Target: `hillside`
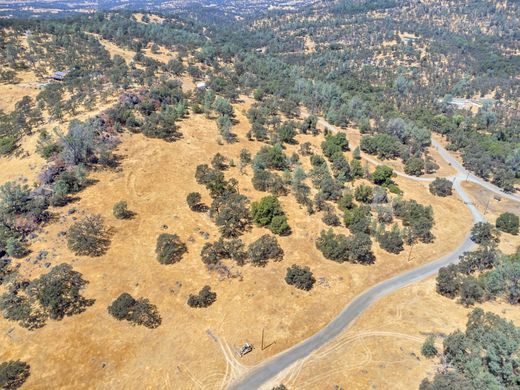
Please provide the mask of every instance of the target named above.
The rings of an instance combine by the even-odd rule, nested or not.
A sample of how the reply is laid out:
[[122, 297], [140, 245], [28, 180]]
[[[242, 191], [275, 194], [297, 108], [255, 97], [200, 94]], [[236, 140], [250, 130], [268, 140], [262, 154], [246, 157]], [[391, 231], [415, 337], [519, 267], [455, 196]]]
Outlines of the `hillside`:
[[[518, 313], [518, 188], [520, 179], [518, 117], [517, 5], [498, 2], [410, 2], [380, 1], [301, 2], [297, 1], [217, 2], [209, 6], [156, 2], [131, 3], [138, 11], [114, 11], [125, 3], [110, 2], [111, 11], [91, 13], [90, 4], [84, 3], [86, 15], [61, 15], [55, 18], [25, 18], [0, 20], [0, 341], [0, 388], [268, 388], [284, 383], [289, 388], [330, 388], [334, 386], [416, 388], [424, 378], [481, 387], [482, 377], [497, 386], [516, 387]], [[478, 307], [512, 320], [504, 337], [512, 347], [500, 352], [502, 377], [482, 363], [477, 371], [467, 370], [466, 362], [436, 370], [435, 365], [450, 354], [439, 346]], [[375, 306], [360, 308], [358, 320], [292, 365], [264, 368], [332, 324], [362, 293], [414, 271], [425, 277], [428, 267], [446, 257], [438, 276], [396, 292], [392, 286]], [[439, 352], [427, 359], [419, 356], [425, 337], [434, 333]], [[252, 386], [242, 385], [259, 372], [270, 377]], [[394, 357], [395, 364], [376, 356], [383, 351]], [[162, 13], [147, 12], [145, 8], [158, 6]], [[412, 344], [394, 344], [395, 336]], [[51, 1], [43, 7], [66, 7]], [[483, 58], [495, 58], [485, 67]]]

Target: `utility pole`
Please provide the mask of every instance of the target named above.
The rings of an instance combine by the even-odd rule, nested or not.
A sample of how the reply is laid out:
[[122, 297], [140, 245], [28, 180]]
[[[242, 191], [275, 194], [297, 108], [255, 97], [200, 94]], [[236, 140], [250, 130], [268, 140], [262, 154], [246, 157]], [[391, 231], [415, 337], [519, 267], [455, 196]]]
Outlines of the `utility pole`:
[[489, 198], [484, 212], [484, 215], [487, 213], [489, 205], [490, 205], [491, 198]]
[[261, 343], [261, 349], [263, 352], [264, 348], [264, 328], [262, 328], [262, 332]]
[[410, 262], [413, 248], [414, 244], [413, 242], [411, 245], [409, 254], [408, 258], [408, 262]]

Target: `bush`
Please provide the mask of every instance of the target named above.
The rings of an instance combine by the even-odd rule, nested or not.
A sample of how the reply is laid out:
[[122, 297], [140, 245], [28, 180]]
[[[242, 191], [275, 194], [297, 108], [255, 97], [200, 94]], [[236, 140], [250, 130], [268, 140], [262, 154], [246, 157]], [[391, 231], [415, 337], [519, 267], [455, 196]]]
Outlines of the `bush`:
[[264, 235], [254, 242], [249, 245], [248, 250], [248, 256], [252, 264], [256, 266], [265, 266], [269, 260], [279, 261], [283, 258], [284, 254], [283, 249], [279, 245], [275, 237], [274, 236]]
[[423, 344], [421, 350], [422, 355], [426, 357], [427, 358], [431, 358], [435, 357], [438, 353], [438, 351], [436, 347], [435, 346], [435, 337], [433, 336], [428, 336], [428, 337]]
[[187, 247], [180, 239], [176, 234], [171, 234], [163, 233], [158, 237], [156, 247], [157, 260], [162, 264], [168, 265], [173, 264], [181, 260], [183, 255], [187, 252]]
[[328, 159], [332, 159], [332, 158], [337, 152], [341, 153], [347, 151], [349, 147], [349, 144], [347, 139], [345, 133], [340, 132], [335, 135], [330, 134], [326, 136], [325, 142], [324, 140], [321, 145], [324, 154]]
[[267, 227], [275, 234], [284, 235], [290, 233], [290, 228], [287, 222], [287, 218], [284, 213], [278, 200], [275, 196], [268, 196], [263, 198], [258, 202], [253, 202], [251, 209], [251, 215], [253, 220], [258, 226]]
[[312, 288], [316, 280], [313, 276], [313, 274], [307, 266], [303, 267], [297, 265], [293, 265], [289, 268], [287, 268], [287, 272], [285, 278], [287, 284], [295, 286], [296, 288], [308, 291]]
[[383, 165], [379, 165], [372, 174], [371, 177], [373, 182], [378, 185], [388, 184], [392, 182], [391, 177], [392, 179], [393, 173], [393, 169], [387, 166]]
[[211, 291], [211, 287], [206, 285], [201, 289], [197, 295], [190, 294], [187, 303], [190, 307], [197, 308], [204, 308], [208, 307], [216, 301], [217, 295], [216, 293]]
[[519, 216], [509, 212], [507, 212], [502, 214], [497, 218], [496, 223], [496, 228], [501, 231], [515, 235], [519, 234], [519, 227], [520, 223], [519, 220]]
[[340, 226], [341, 224], [341, 222], [339, 218], [333, 211], [330, 210], [326, 212], [322, 219], [322, 220], [326, 225], [331, 226]]
[[17, 389], [22, 386], [27, 379], [30, 375], [30, 367], [27, 363], [20, 361], [8, 361], [0, 364], [0, 386], [2, 389], [11, 390]]
[[84, 255], [97, 257], [105, 254], [110, 244], [109, 233], [105, 228], [103, 218], [99, 215], [90, 215], [72, 225], [69, 229], [67, 235], [67, 244], [69, 249], [77, 255]]
[[3, 136], [5, 137], [0, 137], [0, 156], [5, 155], [7, 155], [13, 152], [17, 147], [17, 141], [16, 137], [12, 136]]
[[200, 211], [204, 208], [202, 204], [201, 205], [201, 200], [202, 198], [200, 193], [196, 192], [189, 193], [186, 199], [188, 205], [192, 211]]
[[120, 201], [116, 203], [115, 203], [113, 207], [113, 215], [118, 219], [128, 219], [132, 218], [133, 214], [128, 208], [128, 206], [126, 201]]
[[325, 258], [331, 260], [342, 263], [343, 262], [348, 261], [351, 247], [351, 243], [349, 239], [345, 235], [341, 234], [334, 234], [333, 230], [329, 229], [328, 231], [322, 231], [319, 238], [316, 241], [316, 246], [318, 250], [320, 250]]
[[429, 185], [429, 189], [432, 194], [437, 196], [444, 197], [451, 195], [452, 195], [452, 190], [453, 184], [450, 180], [443, 178], [437, 178]]
[[151, 304], [147, 299], [142, 298], [135, 300], [129, 293], [122, 293], [107, 309], [112, 316], [118, 320], [126, 320], [135, 325], [142, 325], [148, 328], [156, 328], [161, 324], [162, 320], [155, 305]]
[[22, 258], [29, 254], [29, 251], [24, 243], [20, 241], [20, 239], [13, 237], [11, 237], [7, 239], [6, 244], [6, 250], [7, 254], [11, 257], [18, 258]]
[[355, 198], [358, 202], [367, 203], [371, 203], [373, 200], [373, 191], [371, 186], [365, 185], [362, 184], [357, 187], [356, 188], [354, 194]]

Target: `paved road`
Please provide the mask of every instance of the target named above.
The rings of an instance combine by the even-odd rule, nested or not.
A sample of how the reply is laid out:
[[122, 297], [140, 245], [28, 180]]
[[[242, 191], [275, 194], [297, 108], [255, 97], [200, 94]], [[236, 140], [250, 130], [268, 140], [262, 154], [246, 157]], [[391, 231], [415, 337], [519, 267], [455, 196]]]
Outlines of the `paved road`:
[[500, 196], [500, 197], [509, 199], [513, 201], [520, 202], [520, 196], [513, 194], [509, 193], [505, 193], [498, 187], [472, 174], [467, 170], [437, 141], [432, 139], [432, 144], [438, 151], [442, 158], [452, 165], [451, 166], [457, 170], [457, 176], [458, 180], [466, 180], [475, 183]]
[[[234, 390], [248, 390], [257, 389], [262, 385], [299, 360], [306, 357], [338, 336], [362, 313], [372, 304], [381, 298], [405, 286], [424, 279], [437, 273], [440, 268], [452, 263], [456, 263], [461, 255], [465, 252], [473, 249], [475, 245], [467, 236], [460, 246], [453, 252], [435, 261], [388, 279], [368, 289], [352, 301], [327, 325], [315, 334], [307, 339], [254, 368], [238, 381], [230, 385], [227, 389]], [[483, 222], [484, 218], [472, 202], [470, 197], [465, 193], [461, 185], [462, 181], [468, 179], [468, 172], [435, 140], [432, 144], [438, 149], [441, 156], [454, 167], [458, 174], [450, 178], [454, 183], [454, 189], [471, 212], [475, 222]], [[509, 194], [505, 194], [496, 187], [476, 177], [471, 177], [472, 181], [502, 196], [513, 200], [520, 201], [519, 197]], [[401, 172], [395, 172], [399, 175], [417, 181], [431, 181], [434, 179], [420, 178], [407, 175]], [[333, 131], [339, 130], [322, 119], [318, 122]], [[368, 157], [363, 157], [372, 164], [379, 165], [376, 161]]]

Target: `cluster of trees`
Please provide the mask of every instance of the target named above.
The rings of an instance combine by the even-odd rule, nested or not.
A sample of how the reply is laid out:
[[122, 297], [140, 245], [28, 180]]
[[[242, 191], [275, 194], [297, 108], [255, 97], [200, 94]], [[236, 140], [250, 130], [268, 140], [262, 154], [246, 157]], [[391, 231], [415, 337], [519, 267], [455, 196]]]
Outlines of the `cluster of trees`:
[[212, 203], [210, 207], [210, 215], [213, 219], [218, 227], [223, 237], [228, 238], [235, 238], [239, 236], [251, 227], [251, 218], [249, 204], [249, 199], [245, 196], [238, 193], [236, 179], [226, 180], [223, 172], [219, 170], [210, 168], [207, 164], [197, 166], [195, 176], [198, 183], [206, 186], [212, 199]]
[[255, 241], [249, 244], [246, 250], [244, 243], [239, 239], [225, 240], [221, 238], [217, 241], [213, 243], [206, 243], [201, 250], [201, 259], [209, 269], [225, 270], [225, 266], [221, 263], [223, 259], [231, 259], [241, 266], [249, 262], [255, 266], [265, 266], [269, 260], [278, 261], [282, 260], [284, 254], [283, 250], [278, 243], [276, 237], [268, 235], [263, 235]]
[[509, 256], [502, 255], [496, 248], [499, 241], [499, 234], [495, 227], [488, 223], [477, 223], [472, 230], [472, 239], [480, 245], [476, 251], [466, 252], [461, 256], [457, 265], [453, 264], [441, 269], [437, 277], [437, 292], [451, 298], [459, 297], [459, 302], [467, 306], [487, 300], [494, 300], [501, 297], [505, 299], [511, 304], [520, 304], [520, 252]]
[[322, 231], [319, 238], [316, 241], [316, 248], [321, 251], [324, 257], [330, 260], [342, 263], [347, 261], [356, 263], [367, 264], [371, 264], [375, 261], [375, 257], [371, 249], [372, 243], [370, 236], [364, 233], [357, 233], [348, 237], [342, 234], [335, 234], [331, 228], [327, 231]]
[[466, 389], [519, 388], [520, 382], [517, 371], [520, 364], [518, 353], [520, 346], [520, 328], [516, 327], [513, 323], [490, 312], [485, 312], [481, 309], [474, 309], [469, 315], [465, 331], [458, 330], [446, 336], [443, 341], [442, 351], [438, 352], [431, 337], [427, 339], [423, 348], [426, 357], [431, 358], [438, 356], [441, 363], [441, 369], [437, 372], [432, 380], [424, 379], [419, 390]]
[[287, 221], [287, 217], [284, 212], [278, 199], [274, 196], [268, 196], [263, 198], [258, 202], [253, 202], [251, 206], [251, 213], [253, 221], [257, 226], [266, 227], [275, 234], [282, 235], [288, 235], [290, 232], [290, 228]]
[[15, 321], [25, 328], [32, 329], [44, 326], [47, 319], [60, 320], [67, 316], [78, 314], [94, 303], [94, 300], [83, 297], [80, 292], [88, 282], [84, 280], [79, 272], [73, 270], [69, 264], [61, 264], [52, 268], [50, 272], [42, 275], [38, 278], [31, 281], [14, 281], [9, 285], [7, 290], [0, 298], [0, 309], [4, 318], [11, 321]]
[[150, 303], [148, 299], [143, 298], [135, 299], [128, 293], [122, 293], [118, 298], [113, 301], [111, 305], [107, 309], [109, 314], [120, 321], [124, 320], [128, 321], [134, 325], [141, 325], [151, 329], [156, 328], [161, 324], [162, 320], [156, 306]]
[[116, 106], [106, 111], [105, 116], [110, 127], [120, 130], [126, 128], [132, 132], [141, 132], [146, 136], [152, 138], [158, 138], [170, 142], [174, 142], [182, 137], [176, 122], [186, 116], [188, 112], [188, 102], [185, 95], [182, 91], [180, 81], [172, 79], [168, 79], [154, 84], [150, 89], [142, 89], [130, 92], [126, 92], [121, 95], [119, 102]]

